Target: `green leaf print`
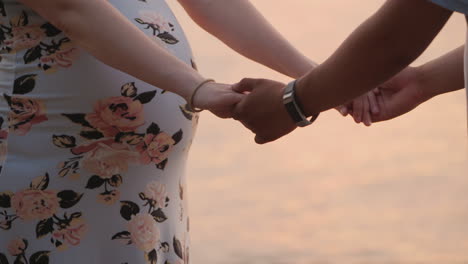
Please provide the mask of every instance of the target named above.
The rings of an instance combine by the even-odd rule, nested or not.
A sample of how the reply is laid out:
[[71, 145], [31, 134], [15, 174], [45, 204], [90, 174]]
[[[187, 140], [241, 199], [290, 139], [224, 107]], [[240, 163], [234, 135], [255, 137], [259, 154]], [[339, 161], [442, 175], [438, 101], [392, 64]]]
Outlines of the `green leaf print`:
[[61, 208], [68, 209], [66, 208], [70, 208], [77, 204], [81, 199], [83, 195], [84, 194], [79, 194], [73, 191], [69, 190], [65, 190], [60, 192], [56, 195], [61, 199], [59, 203]]
[[79, 135], [87, 139], [99, 139], [105, 136], [100, 132], [96, 130], [93, 130], [89, 131], [81, 131]]
[[30, 186], [31, 189], [40, 190], [44, 190], [48, 187], [49, 181], [49, 176], [47, 172], [44, 176], [40, 176], [35, 178], [31, 181]]
[[157, 37], [158, 37], [163, 41], [168, 44], [177, 44], [179, 41], [173, 35], [168, 32], [164, 32], [157, 35]]
[[14, 17], [10, 20], [10, 24], [17, 27], [26, 26], [29, 22], [28, 16], [26, 12], [24, 11], [22, 11], [20, 15]]
[[48, 234], [53, 232], [54, 230], [53, 223], [54, 225], [53, 220], [52, 218], [47, 218], [49, 219], [42, 220], [37, 224], [36, 229], [36, 236], [38, 239], [43, 237]]
[[173, 239], [173, 246], [175, 254], [181, 259], [183, 259], [183, 251], [181, 243], [175, 236]]
[[154, 249], [148, 253], [148, 259], [149, 263], [154, 264], [158, 263], [157, 262], [158, 257], [157, 256], [157, 251]]
[[8, 260], [6, 256], [7, 255], [5, 255], [1, 253], [0, 254], [0, 264], [9, 264]]
[[30, 257], [30, 261], [29, 264], [49, 264], [49, 259], [50, 251], [40, 251], [35, 253]]
[[140, 94], [133, 99], [134, 100], [136, 101], [137, 100], [141, 102], [141, 104], [145, 104], [150, 102], [155, 96], [157, 92], [156, 90], [152, 91], [146, 92]]
[[15, 264], [28, 264], [26, 257], [25, 258], [24, 254], [20, 254], [22, 255], [18, 255], [15, 260], [14, 263]]
[[91, 128], [95, 128], [89, 124], [89, 123], [85, 118], [86, 115], [84, 114], [78, 113], [75, 113], [71, 114], [61, 114], [66, 117], [71, 121], [74, 123], [79, 124], [83, 126], [89, 127]]
[[146, 132], [147, 134], [151, 134], [156, 135], [160, 133], [160, 129], [158, 125], [154, 123], [150, 123], [152, 124], [148, 127]]
[[45, 34], [49, 37], [53, 37], [61, 33], [61, 31], [51, 24], [49, 23], [45, 23], [47, 24], [43, 24], [41, 27], [45, 32]]
[[112, 186], [117, 188], [118, 187], [122, 184], [123, 180], [122, 176], [120, 175], [113, 175], [109, 180], [109, 184]]
[[140, 209], [136, 203], [129, 201], [121, 201], [121, 208], [120, 212], [122, 217], [127, 220], [130, 221], [132, 216], [135, 215], [136, 215], [139, 213]]
[[175, 133], [172, 137], [175, 142], [174, 145], [178, 144], [182, 139], [183, 135], [183, 131], [181, 130], [179, 130], [179, 131]]
[[[0, 1], [0, 15], [5, 16], [7, 16], [3, 1], [1, 0]], [[2, 264], [1, 261], [0, 264]]]
[[27, 74], [29, 75], [24, 75], [20, 77], [15, 80], [13, 90], [13, 94], [25, 94], [31, 92], [34, 88], [36, 83], [36, 79], [37, 75], [35, 74]]
[[73, 136], [63, 135], [53, 135], [53, 142], [55, 146], [62, 148], [72, 148], [76, 146], [76, 140]]
[[90, 189], [95, 189], [101, 187], [105, 182], [105, 180], [100, 177], [96, 175], [90, 177], [85, 188]]
[[151, 213], [151, 214], [155, 220], [156, 221], [160, 223], [161, 223], [167, 220], [167, 217], [161, 209], [162, 208], [160, 208], [156, 210]]
[[42, 55], [41, 50], [42, 52], [42, 48], [39, 46], [35, 46], [35, 47], [28, 49], [23, 58], [25, 64], [28, 64], [39, 59]]
[[113, 236], [112, 235], [112, 240], [122, 240], [126, 241], [126, 244], [129, 245], [133, 242], [131, 240], [131, 236], [130, 232], [126, 231], [123, 231], [118, 233]]
[[12, 194], [3, 192], [4, 193], [0, 193], [0, 207], [5, 208], [10, 208], [11, 206], [11, 198]]

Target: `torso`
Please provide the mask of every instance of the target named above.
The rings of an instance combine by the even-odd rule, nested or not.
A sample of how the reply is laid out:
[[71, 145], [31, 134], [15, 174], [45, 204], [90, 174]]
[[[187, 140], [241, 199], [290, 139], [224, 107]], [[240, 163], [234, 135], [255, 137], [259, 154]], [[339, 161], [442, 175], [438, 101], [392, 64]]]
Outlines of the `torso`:
[[[1, 25], [0, 100], [0, 116], [3, 120], [0, 133], [0, 157], [2, 168], [0, 175], [0, 263], [101, 264], [188, 263], [189, 247], [189, 223], [186, 200], [185, 163], [198, 117], [186, 110], [185, 101], [180, 97], [152, 86], [104, 64], [77, 46], [61, 32], [28, 8], [13, 0], [3, 0], [0, 10]], [[160, 0], [110, 0], [112, 4], [140, 29], [160, 45], [188, 64], [192, 64], [192, 54], [182, 30], [165, 2]]]

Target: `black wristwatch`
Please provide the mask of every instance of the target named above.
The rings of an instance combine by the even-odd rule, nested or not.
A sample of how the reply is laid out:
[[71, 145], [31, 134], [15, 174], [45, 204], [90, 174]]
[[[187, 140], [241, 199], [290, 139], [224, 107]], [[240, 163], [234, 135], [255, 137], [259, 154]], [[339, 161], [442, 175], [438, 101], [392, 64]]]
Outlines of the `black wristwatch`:
[[285, 88], [283, 96], [283, 102], [286, 109], [292, 119], [296, 124], [296, 125], [300, 127], [304, 127], [312, 124], [318, 117], [319, 113], [313, 115], [309, 121], [303, 112], [302, 108], [296, 99], [295, 92], [296, 79], [288, 84]]

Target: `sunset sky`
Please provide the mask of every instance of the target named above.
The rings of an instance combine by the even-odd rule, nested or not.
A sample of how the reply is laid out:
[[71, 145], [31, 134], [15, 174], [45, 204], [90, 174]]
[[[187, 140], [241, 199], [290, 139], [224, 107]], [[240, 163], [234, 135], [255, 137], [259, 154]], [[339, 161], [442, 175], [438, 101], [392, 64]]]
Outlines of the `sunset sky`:
[[[234, 121], [217, 119], [209, 113], [203, 113], [191, 153], [188, 167], [192, 240], [192, 259], [194, 263], [212, 264], [237, 263], [398, 263], [457, 263], [468, 260], [468, 186], [466, 101], [464, 90], [447, 95], [439, 96], [403, 117], [367, 128], [356, 124], [332, 111], [323, 114], [313, 126], [298, 130], [281, 140], [265, 146], [254, 145], [252, 134]], [[336, 0], [290, 0], [286, 1], [252, 0], [265, 17], [302, 52], [319, 63], [324, 61], [353, 30], [379, 7], [384, 1]], [[232, 51], [194, 24], [175, 0], [168, 0], [190, 40], [200, 71], [206, 76], [228, 83], [234, 83], [245, 77], [269, 78], [287, 82], [288, 78], [250, 61]], [[462, 15], [454, 15], [438, 38], [414, 65], [418, 65], [443, 54], [463, 44], [465, 39], [465, 23]]]

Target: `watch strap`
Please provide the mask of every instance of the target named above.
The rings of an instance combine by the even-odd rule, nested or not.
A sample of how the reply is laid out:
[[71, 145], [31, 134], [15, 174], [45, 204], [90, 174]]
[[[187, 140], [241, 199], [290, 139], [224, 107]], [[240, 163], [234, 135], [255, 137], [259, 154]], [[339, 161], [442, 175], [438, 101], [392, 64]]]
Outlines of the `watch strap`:
[[283, 102], [286, 109], [289, 115], [296, 125], [300, 127], [304, 127], [309, 125], [313, 123], [318, 117], [319, 113], [312, 116], [309, 121], [305, 115], [296, 97], [295, 93], [295, 89], [296, 79], [288, 84], [285, 88], [283, 96]]

